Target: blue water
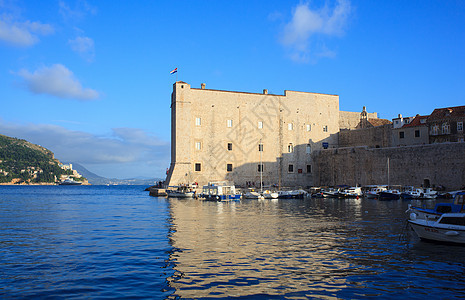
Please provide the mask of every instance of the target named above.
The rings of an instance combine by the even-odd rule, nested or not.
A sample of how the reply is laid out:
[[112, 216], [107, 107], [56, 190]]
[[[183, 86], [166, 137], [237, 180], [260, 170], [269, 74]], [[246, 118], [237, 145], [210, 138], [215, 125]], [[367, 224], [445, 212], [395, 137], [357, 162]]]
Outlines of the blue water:
[[[181, 298], [186, 299], [201, 298], [280, 299], [334, 298], [345, 299], [364, 298], [389, 299], [393, 298], [432, 299], [465, 298], [465, 247], [433, 244], [421, 241], [406, 227], [405, 220], [408, 201], [395, 201], [320, 199], [264, 201], [250, 200], [228, 203], [150, 197], [142, 186], [38, 186], [0, 186], [0, 298], [141, 298], [146, 299]], [[431, 201], [417, 204], [435, 205]]]

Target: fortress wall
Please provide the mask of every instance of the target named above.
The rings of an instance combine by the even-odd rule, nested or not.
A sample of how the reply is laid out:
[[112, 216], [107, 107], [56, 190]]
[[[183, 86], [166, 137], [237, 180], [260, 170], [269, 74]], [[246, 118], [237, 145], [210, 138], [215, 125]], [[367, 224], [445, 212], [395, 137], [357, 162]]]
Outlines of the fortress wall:
[[391, 123], [386, 125], [369, 128], [354, 130], [341, 130], [339, 133], [339, 147], [353, 147], [360, 146], [377, 147], [375, 148], [384, 147], [391, 147], [391, 131], [392, 127]]
[[[344, 129], [355, 129], [360, 122], [360, 112], [356, 112], [340, 111], [339, 114], [339, 126], [341, 130]], [[375, 113], [367, 113], [368, 120], [369, 119], [377, 119], [378, 117], [378, 113], [374, 112]]]
[[406, 185], [419, 186], [423, 184], [425, 179], [429, 180], [431, 184], [437, 186], [442, 185], [448, 190], [457, 190], [465, 187], [465, 143], [446, 143], [442, 144], [435, 144], [403, 147], [379, 148], [355, 147], [323, 150], [313, 153], [314, 177], [314, 185], [331, 186], [343, 184], [352, 185], [363, 185], [388, 184], [388, 170], [387, 163], [389, 157], [389, 184], [394, 185]]

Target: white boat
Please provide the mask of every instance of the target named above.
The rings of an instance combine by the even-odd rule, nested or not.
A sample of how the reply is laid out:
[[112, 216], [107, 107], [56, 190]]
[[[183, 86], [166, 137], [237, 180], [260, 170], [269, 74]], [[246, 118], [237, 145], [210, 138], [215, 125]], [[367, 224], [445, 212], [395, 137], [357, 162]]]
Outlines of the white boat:
[[457, 192], [452, 203], [437, 203], [433, 209], [426, 208], [422, 207], [416, 207], [409, 204], [406, 213], [410, 213], [410, 219], [425, 219], [434, 221], [439, 219], [442, 214], [447, 213], [465, 213], [465, 192]]
[[412, 188], [410, 189], [405, 191], [401, 193], [401, 197], [406, 200], [411, 199], [434, 199], [436, 198], [438, 193], [432, 189], [430, 188], [424, 188], [426, 189], [420, 188]]
[[241, 194], [237, 193], [234, 184], [223, 181], [217, 182], [211, 182], [206, 185], [202, 187], [202, 192], [199, 196], [200, 199], [207, 200], [225, 201], [232, 200], [241, 200]]
[[421, 219], [416, 219], [416, 214], [412, 213], [408, 221], [410, 225], [415, 232], [421, 239], [439, 242], [455, 243], [460, 244], [465, 244], [465, 213], [444, 213], [437, 220]]
[[83, 182], [76, 181], [72, 179], [68, 178], [64, 180], [59, 183], [59, 185], [81, 185], [82, 183]]
[[173, 187], [169, 187], [166, 191], [168, 197], [183, 198], [193, 198], [195, 195], [195, 191], [192, 187], [186, 186], [177, 186]]
[[273, 192], [268, 190], [265, 190], [262, 194], [262, 196], [266, 199], [276, 199], [280, 196], [279, 195], [277, 192]]
[[326, 188], [321, 190], [321, 196], [326, 198], [327, 197], [338, 197], [339, 193], [339, 189], [335, 188]]
[[264, 197], [258, 192], [252, 191], [250, 191], [248, 192], [243, 195], [243, 198], [248, 199], [264, 199]]
[[363, 195], [361, 188], [362, 187], [351, 187], [341, 191], [339, 194], [340, 197], [349, 198], [354, 198], [359, 197]]

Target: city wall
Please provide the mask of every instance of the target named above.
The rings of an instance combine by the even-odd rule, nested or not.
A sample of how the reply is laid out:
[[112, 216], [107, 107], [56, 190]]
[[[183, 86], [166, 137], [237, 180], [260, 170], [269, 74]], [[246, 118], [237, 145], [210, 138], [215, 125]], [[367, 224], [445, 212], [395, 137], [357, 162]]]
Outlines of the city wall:
[[391, 145], [392, 127], [391, 123], [386, 125], [369, 128], [354, 130], [341, 130], [339, 133], [339, 147], [344, 147], [365, 146], [378, 148], [383, 147], [390, 147]]
[[[314, 175], [314, 185], [325, 186], [333, 186], [345, 184], [350, 185], [368, 185], [383, 184], [420, 186], [428, 182], [433, 186], [443, 186], [448, 190], [457, 190], [465, 187], [465, 143], [444, 143], [440, 144], [384, 148], [352, 147], [321, 150], [313, 153]], [[389, 161], [389, 173], [388, 170], [388, 159]]]

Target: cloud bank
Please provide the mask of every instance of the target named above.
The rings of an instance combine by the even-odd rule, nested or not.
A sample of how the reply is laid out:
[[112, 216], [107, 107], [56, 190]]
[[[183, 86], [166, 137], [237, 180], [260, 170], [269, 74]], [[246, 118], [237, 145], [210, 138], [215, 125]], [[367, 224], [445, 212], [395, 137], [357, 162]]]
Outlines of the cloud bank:
[[72, 131], [60, 126], [47, 124], [24, 124], [6, 123], [0, 119], [0, 134], [23, 139], [42, 146], [54, 152], [56, 158], [63, 162], [77, 162], [87, 167], [92, 166], [91, 171], [98, 170], [98, 175], [113, 178], [127, 178], [140, 176], [155, 177], [164, 176], [165, 169], [169, 166], [170, 156], [170, 146], [169, 142], [159, 140], [156, 136], [136, 128], [114, 128], [110, 134], [104, 136], [100, 136], [80, 131]]
[[51, 25], [38, 22], [24, 21], [26, 22], [15, 22], [10, 19], [4, 15], [0, 15], [0, 40], [6, 43], [14, 46], [25, 47], [31, 46], [35, 44], [39, 41], [39, 35], [48, 35], [54, 33], [54, 29]]
[[291, 58], [296, 61], [301, 62], [308, 62], [311, 57], [334, 56], [334, 52], [326, 48], [326, 46], [315, 46], [315, 41], [311, 39], [318, 35], [319, 37], [340, 36], [345, 32], [348, 18], [351, 12], [351, 6], [349, 0], [338, 0], [333, 8], [326, 6], [320, 9], [314, 10], [311, 9], [309, 3], [302, 3], [295, 7], [292, 14], [292, 18], [284, 27], [280, 37], [281, 43], [289, 49]]
[[56, 64], [49, 67], [43, 67], [38, 69], [32, 73], [24, 69], [19, 71], [17, 74], [23, 78], [26, 88], [31, 92], [35, 94], [46, 94], [61, 98], [84, 100], [93, 100], [99, 98], [99, 93], [95, 90], [87, 88], [83, 88], [80, 82], [76, 79], [71, 71], [61, 64]]

